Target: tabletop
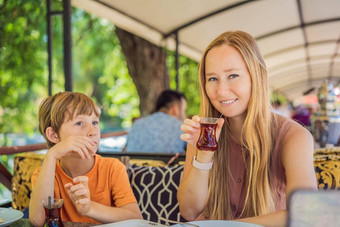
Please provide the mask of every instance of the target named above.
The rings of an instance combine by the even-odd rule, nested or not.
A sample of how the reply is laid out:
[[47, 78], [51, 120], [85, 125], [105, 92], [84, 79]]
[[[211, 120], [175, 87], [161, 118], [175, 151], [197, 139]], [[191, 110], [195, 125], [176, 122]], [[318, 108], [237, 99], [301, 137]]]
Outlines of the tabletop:
[[[30, 227], [34, 226], [30, 223], [29, 219], [28, 219], [23, 218], [19, 220], [11, 224], [10, 223], [10, 227]], [[64, 226], [65, 227], [85, 227], [99, 225], [94, 223], [89, 223], [71, 222], [63, 222]]]

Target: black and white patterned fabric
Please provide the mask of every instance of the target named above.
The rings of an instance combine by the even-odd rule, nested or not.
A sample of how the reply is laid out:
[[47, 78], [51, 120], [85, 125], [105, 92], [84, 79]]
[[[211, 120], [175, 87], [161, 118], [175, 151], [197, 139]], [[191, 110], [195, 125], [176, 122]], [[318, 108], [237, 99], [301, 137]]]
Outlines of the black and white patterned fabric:
[[177, 197], [177, 192], [180, 180], [181, 179], [184, 166], [182, 165], [178, 165], [170, 167], [159, 167], [143, 166], [131, 165], [127, 170], [132, 189], [137, 200], [144, 219], [163, 224], [169, 224], [159, 220], [159, 216], [170, 220], [181, 221], [185, 221], [180, 215]]

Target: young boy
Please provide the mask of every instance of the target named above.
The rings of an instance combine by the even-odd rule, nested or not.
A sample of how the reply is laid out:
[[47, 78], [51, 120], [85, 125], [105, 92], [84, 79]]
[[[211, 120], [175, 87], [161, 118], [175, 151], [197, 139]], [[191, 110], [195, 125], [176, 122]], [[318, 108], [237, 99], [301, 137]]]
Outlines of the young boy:
[[65, 201], [60, 212], [62, 221], [97, 223], [107, 223], [130, 219], [137, 219], [142, 218], [137, 202], [130, 186], [125, 167], [119, 160], [112, 158], [103, 158], [96, 154], [100, 140], [99, 118], [100, 114], [99, 109], [89, 97], [81, 93], [73, 92], [61, 92], [44, 100], [39, 109], [39, 130], [45, 138], [49, 148], [42, 165], [35, 172], [32, 177], [33, 189], [29, 206], [29, 217], [32, 224], [36, 226], [43, 226], [45, 215], [42, 200], [47, 201], [48, 197], [61, 198]]

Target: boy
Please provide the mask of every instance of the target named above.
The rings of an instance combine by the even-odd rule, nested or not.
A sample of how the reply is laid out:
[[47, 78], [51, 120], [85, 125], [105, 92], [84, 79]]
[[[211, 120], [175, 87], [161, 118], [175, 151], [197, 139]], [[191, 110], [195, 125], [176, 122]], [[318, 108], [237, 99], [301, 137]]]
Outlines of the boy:
[[39, 130], [46, 139], [49, 149], [44, 159], [42, 166], [37, 169], [32, 177], [33, 190], [31, 196], [29, 207], [29, 217], [32, 224], [42, 226], [45, 219], [45, 215], [42, 200], [47, 201], [48, 196], [55, 198], [62, 198], [64, 202], [60, 213], [62, 221], [97, 223], [107, 223], [130, 219], [137, 219], [142, 218], [138, 205], [130, 186], [125, 167], [119, 160], [111, 158], [104, 158], [95, 154], [99, 145], [100, 139], [99, 119], [100, 113], [98, 108], [90, 98], [82, 93], [72, 92], [61, 92], [45, 99], [39, 107]]

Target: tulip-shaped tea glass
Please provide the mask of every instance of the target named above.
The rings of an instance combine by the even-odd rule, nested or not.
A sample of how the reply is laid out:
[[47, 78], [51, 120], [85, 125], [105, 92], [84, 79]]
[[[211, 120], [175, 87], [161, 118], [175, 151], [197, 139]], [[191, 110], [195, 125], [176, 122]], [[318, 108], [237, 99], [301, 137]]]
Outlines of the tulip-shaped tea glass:
[[199, 139], [198, 140], [196, 145], [197, 149], [201, 150], [216, 151], [218, 147], [218, 145], [216, 137], [216, 130], [218, 118], [206, 117], [200, 117], [201, 130]]
[[47, 200], [42, 200], [42, 203], [44, 207], [45, 213], [45, 222], [44, 227], [64, 227], [64, 226], [60, 217], [60, 208], [62, 207], [63, 203], [63, 199], [60, 199], [48, 197], [50, 198], [46, 201]]

